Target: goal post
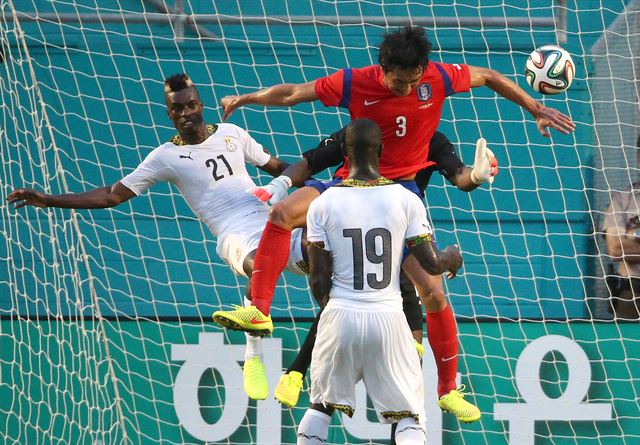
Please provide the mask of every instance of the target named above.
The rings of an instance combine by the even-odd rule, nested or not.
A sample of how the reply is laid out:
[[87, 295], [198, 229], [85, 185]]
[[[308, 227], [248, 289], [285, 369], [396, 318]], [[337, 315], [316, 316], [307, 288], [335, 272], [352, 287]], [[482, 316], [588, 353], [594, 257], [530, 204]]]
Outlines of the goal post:
[[[208, 123], [220, 121], [220, 98], [285, 82], [307, 82], [341, 68], [377, 63], [377, 47], [385, 30], [409, 22], [425, 26], [434, 47], [432, 60], [489, 67], [505, 74], [546, 105], [571, 115], [577, 126], [576, 133], [542, 138], [527, 112], [484, 87], [448, 98], [439, 129], [453, 142], [465, 163], [472, 164], [476, 138], [483, 136], [500, 161], [500, 173], [491, 187], [484, 185], [467, 195], [434, 174], [425, 202], [441, 245], [459, 243], [466, 261], [461, 275], [447, 284], [447, 294], [458, 320], [461, 379], [484, 414], [478, 424], [465, 426], [439, 411], [435, 402], [435, 363], [427, 350], [424, 373], [430, 443], [552, 444], [571, 443], [615, 444], [640, 440], [635, 424], [639, 418], [640, 364], [636, 353], [640, 324], [613, 319], [604, 274], [610, 259], [601, 240], [600, 221], [611, 194], [636, 180], [635, 145], [638, 129], [639, 1], [601, 0], [598, 7], [570, 1], [519, 2], [369, 1], [333, 2], [263, 0], [259, 2], [8, 0], [0, 3], [0, 149], [3, 158], [0, 180], [0, 380], [0, 438], [8, 443], [224, 443], [296, 443], [296, 428], [309, 402], [306, 391], [295, 409], [282, 409], [270, 396], [280, 374], [291, 362], [317, 310], [305, 280], [285, 273], [278, 283], [273, 308], [276, 330], [265, 346], [271, 393], [265, 402], [248, 401], [242, 389], [243, 335], [218, 328], [210, 319], [214, 310], [241, 303], [245, 285], [216, 254], [216, 240], [192, 213], [174, 185], [158, 184], [143, 196], [106, 210], [14, 209], [5, 200], [14, 188], [31, 187], [50, 193], [78, 192], [114, 183], [133, 170], [151, 150], [176, 134], [163, 102], [163, 79], [178, 72], [188, 72], [200, 90]], [[228, 120], [242, 127], [269, 150], [289, 162], [350, 120], [347, 113], [315, 103], [288, 108], [243, 107]], [[577, 63], [576, 79], [567, 93], [542, 97], [525, 85], [524, 68], [527, 54], [542, 44], [561, 44]], [[329, 443], [388, 444], [389, 427], [378, 425], [361, 389], [355, 419], [333, 418]], [[250, 169], [257, 183], [269, 182], [267, 174]]]

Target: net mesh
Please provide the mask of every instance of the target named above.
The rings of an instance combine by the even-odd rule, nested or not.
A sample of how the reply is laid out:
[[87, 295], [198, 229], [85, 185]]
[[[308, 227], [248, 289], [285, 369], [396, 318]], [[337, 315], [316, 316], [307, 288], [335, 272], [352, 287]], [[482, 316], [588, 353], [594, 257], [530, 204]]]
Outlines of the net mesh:
[[[634, 150], [638, 118], [638, 1], [607, 0], [598, 2], [502, 1], [465, 2], [393, 1], [202, 2], [25, 0], [0, 2], [0, 92], [2, 99], [0, 205], [4, 243], [0, 243], [0, 401], [0, 436], [8, 443], [295, 443], [295, 429], [309, 401], [305, 392], [298, 408], [280, 411], [274, 401], [248, 402], [236, 378], [243, 336], [221, 331], [209, 321], [213, 310], [241, 303], [245, 285], [215, 254], [216, 240], [191, 212], [173, 185], [157, 184], [148, 194], [109, 210], [11, 209], [4, 200], [13, 188], [28, 187], [51, 193], [78, 192], [117, 182], [175, 133], [163, 104], [163, 79], [178, 72], [188, 72], [199, 88], [210, 123], [221, 119], [220, 98], [285, 82], [306, 82], [344, 67], [377, 63], [377, 46], [385, 29], [410, 21], [425, 25], [435, 48], [432, 59], [494, 68], [526, 88], [523, 71], [526, 57], [536, 46], [558, 42], [574, 56], [578, 75], [569, 93], [539, 99], [572, 117], [579, 127], [574, 134], [542, 138], [527, 112], [483, 87], [448, 99], [440, 128], [456, 145], [463, 160], [471, 165], [476, 137], [484, 136], [500, 161], [500, 173], [494, 184], [465, 195], [435, 175], [427, 193], [428, 208], [441, 245], [459, 243], [465, 255], [464, 273], [446, 287], [459, 323], [462, 377], [483, 413], [483, 420], [470, 428], [428, 409], [430, 438], [433, 443], [617, 443], [640, 439], [633, 426], [638, 416], [639, 367], [636, 325], [613, 320], [603, 272], [609, 261], [597, 231], [611, 192], [628, 186], [636, 177]], [[568, 337], [588, 356], [590, 385], [575, 403], [609, 404], [614, 416], [564, 416], [527, 399], [517, 372], [520, 355], [534, 339]], [[229, 119], [289, 163], [350, 120], [346, 113], [314, 103], [288, 108], [244, 107]], [[273, 314], [279, 324], [268, 347], [274, 360], [269, 366], [271, 387], [299, 347], [316, 308], [303, 279], [285, 274], [278, 284]], [[548, 399], [560, 398], [571, 385], [572, 350], [551, 349], [540, 359], [538, 379]], [[370, 406], [357, 426], [334, 419], [329, 443], [384, 443], [389, 429], [379, 429]], [[499, 417], [498, 405], [529, 406], [518, 422]], [[517, 442], [516, 426], [535, 422], [535, 428]], [[265, 173], [250, 170], [257, 183], [267, 184]], [[434, 368], [426, 362], [427, 385], [435, 380]], [[185, 388], [200, 388], [193, 399]]]

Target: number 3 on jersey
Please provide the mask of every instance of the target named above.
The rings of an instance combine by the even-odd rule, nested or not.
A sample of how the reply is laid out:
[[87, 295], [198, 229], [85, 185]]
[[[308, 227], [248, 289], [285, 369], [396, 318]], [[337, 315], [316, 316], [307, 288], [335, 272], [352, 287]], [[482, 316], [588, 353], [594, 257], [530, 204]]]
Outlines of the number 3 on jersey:
[[[376, 273], [368, 273], [366, 277], [367, 283], [370, 288], [380, 290], [389, 286], [391, 279], [391, 235], [390, 231], [384, 228], [375, 228], [371, 229], [365, 234], [363, 243], [363, 235], [361, 228], [343, 229], [343, 236], [346, 238], [351, 238], [352, 243], [353, 265], [353, 284], [355, 290], [364, 290], [364, 256], [371, 264], [382, 264], [382, 276], [379, 281]], [[377, 253], [376, 246], [377, 239], [379, 239], [382, 249], [381, 253]]]
[[397, 116], [396, 121], [396, 123], [398, 127], [395, 132], [396, 136], [401, 137], [405, 136], [406, 134], [406, 125], [407, 121], [405, 116]]

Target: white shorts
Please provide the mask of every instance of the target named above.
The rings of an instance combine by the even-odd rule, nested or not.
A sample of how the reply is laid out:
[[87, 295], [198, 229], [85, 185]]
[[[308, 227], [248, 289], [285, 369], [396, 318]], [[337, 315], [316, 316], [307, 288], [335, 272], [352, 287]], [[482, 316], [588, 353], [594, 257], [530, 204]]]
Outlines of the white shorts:
[[[257, 249], [263, 230], [262, 229], [245, 234], [232, 233], [224, 237], [223, 240], [218, 239], [218, 244], [217, 253], [229, 266], [236, 275], [247, 277], [243, 269], [243, 264], [246, 257], [253, 251]], [[302, 229], [294, 229], [291, 235], [290, 250], [288, 262], [286, 270], [294, 273], [303, 275], [307, 273], [307, 269], [302, 256], [301, 244], [302, 236]]]
[[311, 403], [320, 403], [344, 412], [351, 416], [355, 410], [355, 385], [362, 379], [381, 423], [392, 423], [406, 417], [414, 417], [419, 424], [425, 421], [423, 379], [419, 359], [409, 327], [402, 311], [366, 311], [333, 306], [331, 300], [321, 315], [311, 365]]

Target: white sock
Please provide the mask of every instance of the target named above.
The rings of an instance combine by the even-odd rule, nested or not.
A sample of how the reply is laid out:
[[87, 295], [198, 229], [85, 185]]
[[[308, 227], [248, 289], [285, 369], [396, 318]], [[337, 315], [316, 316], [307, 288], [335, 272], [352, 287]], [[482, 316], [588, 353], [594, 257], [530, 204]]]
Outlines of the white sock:
[[[245, 333], [246, 342], [245, 355], [245, 361], [246, 361], [257, 355], [262, 362], [263, 354], [262, 345], [262, 341], [261, 337], [250, 335], [249, 333]], [[244, 302], [245, 308], [251, 304], [251, 301], [245, 297]]]
[[395, 440], [397, 445], [426, 445], [426, 431], [424, 423], [417, 424], [414, 418], [403, 418], [398, 423], [396, 431]]
[[309, 408], [306, 412], [299, 425], [297, 435], [297, 445], [321, 445], [326, 444], [331, 416], [319, 411]]

